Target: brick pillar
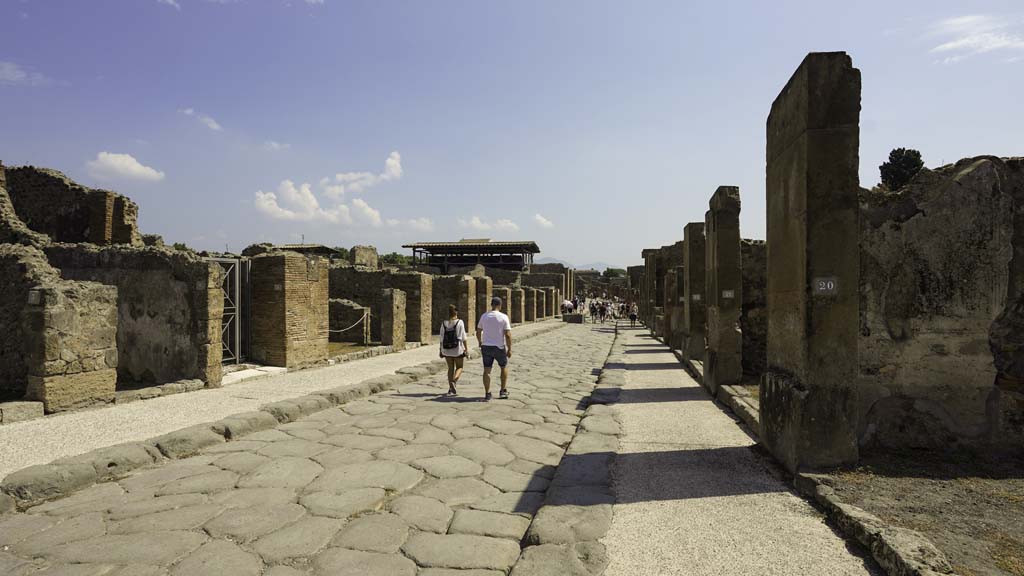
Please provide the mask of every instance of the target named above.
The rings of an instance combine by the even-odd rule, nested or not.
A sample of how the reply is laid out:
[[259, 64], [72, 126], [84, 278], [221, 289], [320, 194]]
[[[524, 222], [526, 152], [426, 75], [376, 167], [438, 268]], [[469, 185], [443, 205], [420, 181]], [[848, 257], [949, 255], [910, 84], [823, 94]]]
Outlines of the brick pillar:
[[739, 187], [722, 186], [718, 188], [710, 200], [705, 223], [706, 247], [706, 291], [707, 345], [704, 363], [704, 383], [715, 394], [719, 386], [738, 384], [742, 379], [742, 334], [740, 327], [742, 292], [742, 279], [739, 220], [740, 208]]
[[511, 320], [514, 324], [518, 324], [524, 322], [525, 308], [525, 291], [520, 288], [514, 288], [502, 287], [509, 296], [507, 302], [510, 302], [509, 315]]
[[684, 321], [683, 353], [686, 358], [703, 362], [705, 347], [705, 251], [704, 223], [689, 223], [684, 228]]
[[[476, 278], [476, 307], [475, 318], [471, 320], [466, 320], [467, 329], [475, 327], [476, 323], [484, 313], [490, 310], [490, 300], [494, 293], [493, 282], [491, 278], [485, 276]], [[507, 310], [510, 303], [503, 298], [504, 309]]]
[[396, 289], [383, 289], [378, 313], [381, 327], [381, 343], [399, 348], [404, 348], [406, 341], [406, 296], [403, 291]]
[[251, 298], [252, 302], [251, 325], [251, 354], [254, 362], [275, 366], [298, 367], [315, 363], [326, 358], [328, 353], [329, 306], [328, 299], [328, 276], [326, 263], [318, 258], [309, 258], [293, 252], [281, 252], [257, 256], [251, 259]]
[[845, 52], [808, 54], [773, 104], [767, 124], [767, 236], [768, 368], [760, 390], [762, 441], [790, 471], [855, 463], [858, 458], [854, 383], [858, 377], [859, 279], [858, 225], [860, 73]]
[[540, 320], [545, 318], [547, 309], [546, 306], [546, 295], [543, 289], [534, 289], [536, 309], [535, 310], [535, 319]]
[[523, 317], [525, 322], [533, 322], [537, 320], [537, 289], [528, 287], [522, 289], [524, 292], [524, 313]]

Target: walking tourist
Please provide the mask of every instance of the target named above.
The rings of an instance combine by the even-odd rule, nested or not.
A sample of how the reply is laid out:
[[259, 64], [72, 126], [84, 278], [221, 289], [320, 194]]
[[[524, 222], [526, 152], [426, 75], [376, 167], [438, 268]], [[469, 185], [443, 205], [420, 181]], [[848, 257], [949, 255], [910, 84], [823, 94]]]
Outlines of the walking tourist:
[[449, 386], [448, 395], [453, 396], [457, 394], [457, 384], [463, 372], [464, 362], [468, 350], [467, 341], [467, 332], [463, 321], [458, 318], [458, 312], [455, 305], [449, 305], [448, 312], [449, 319], [443, 321], [440, 330], [440, 357], [445, 359], [447, 366], [447, 374]]
[[491, 300], [491, 310], [481, 316], [476, 331], [476, 337], [481, 346], [484, 371], [483, 380], [485, 395], [485, 401], [490, 401], [492, 397], [490, 390], [492, 368], [495, 361], [499, 364], [501, 385], [499, 398], [507, 399], [509, 394], [507, 389], [508, 375], [508, 360], [512, 355], [511, 323], [507, 315], [501, 312], [502, 302], [500, 297], [495, 296]]
[[629, 315], [631, 323], [631, 327], [635, 327], [638, 316], [638, 309], [636, 305], [637, 304], [633, 304], [630, 310], [630, 314]]

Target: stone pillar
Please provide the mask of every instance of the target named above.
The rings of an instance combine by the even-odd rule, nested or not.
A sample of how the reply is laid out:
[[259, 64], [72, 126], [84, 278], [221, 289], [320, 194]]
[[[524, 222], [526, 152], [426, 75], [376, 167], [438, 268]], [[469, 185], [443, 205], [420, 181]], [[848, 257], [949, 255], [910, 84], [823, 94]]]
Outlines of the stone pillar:
[[543, 289], [535, 289], [535, 300], [536, 306], [535, 315], [535, 319], [538, 320], [544, 319], [547, 315], [547, 310], [546, 295]]
[[774, 102], [767, 123], [767, 236], [768, 368], [760, 390], [762, 438], [767, 448], [791, 471], [856, 463], [858, 456], [854, 383], [858, 375], [859, 287], [858, 223], [860, 74], [846, 53], [809, 53]]
[[527, 287], [522, 289], [524, 292], [524, 296], [523, 300], [524, 304], [524, 312], [523, 316], [524, 322], [533, 322], [537, 320], [537, 295], [538, 291], [534, 288]]
[[504, 301], [508, 303], [507, 308], [510, 319], [513, 324], [519, 324], [524, 322], [525, 304], [525, 293], [523, 289], [517, 288], [502, 287], [508, 297], [502, 296]]
[[[471, 320], [466, 319], [467, 330], [472, 331], [471, 328], [475, 326], [484, 313], [490, 310], [490, 300], [494, 293], [493, 280], [489, 277], [484, 276], [475, 278], [476, 284], [476, 305], [475, 318]], [[506, 310], [510, 304], [503, 296], [503, 305]]]
[[558, 312], [559, 302], [557, 299], [557, 289], [553, 287], [544, 288], [546, 304], [546, 317], [552, 317], [556, 316]]
[[381, 327], [381, 344], [393, 346], [397, 349], [404, 348], [406, 341], [406, 296], [403, 291], [396, 289], [383, 289], [378, 313]]
[[704, 223], [689, 223], [684, 228], [684, 301], [683, 354], [688, 359], [703, 362], [705, 349], [705, 248]]
[[329, 309], [328, 296], [328, 270], [325, 262], [316, 257], [308, 258], [295, 252], [279, 252], [261, 255], [251, 259], [251, 356], [255, 362], [271, 366], [302, 367], [326, 359], [328, 352]]
[[739, 221], [740, 207], [739, 187], [720, 186], [709, 201], [710, 210], [706, 213], [705, 230], [706, 243], [705, 276], [707, 331], [707, 346], [704, 362], [704, 383], [712, 393], [717, 393], [718, 386], [738, 384], [743, 378], [742, 349], [743, 342], [740, 324], [742, 293], [742, 277]]

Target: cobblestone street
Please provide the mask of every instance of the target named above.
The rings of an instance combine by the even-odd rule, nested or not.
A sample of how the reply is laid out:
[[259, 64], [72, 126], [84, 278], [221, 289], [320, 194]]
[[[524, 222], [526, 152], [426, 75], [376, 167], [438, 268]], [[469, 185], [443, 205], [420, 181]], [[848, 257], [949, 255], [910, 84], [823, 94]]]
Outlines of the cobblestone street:
[[481, 576], [507, 573], [519, 559], [522, 541], [584, 413], [581, 401], [589, 396], [612, 343], [613, 326], [571, 325], [515, 344], [509, 399], [483, 402], [480, 360], [469, 360], [457, 397], [440, 396], [447, 388], [443, 373], [206, 449], [197, 456], [143, 469], [117, 481], [99, 484], [69, 496], [4, 517], [0, 523], [0, 573], [14, 575], [254, 575]]

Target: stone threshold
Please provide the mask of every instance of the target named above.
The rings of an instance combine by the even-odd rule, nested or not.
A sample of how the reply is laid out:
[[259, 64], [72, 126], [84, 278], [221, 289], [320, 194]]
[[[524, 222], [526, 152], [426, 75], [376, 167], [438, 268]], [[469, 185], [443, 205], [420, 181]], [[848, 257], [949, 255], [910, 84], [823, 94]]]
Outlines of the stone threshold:
[[[843, 502], [826, 482], [826, 476], [812, 473], [799, 472], [793, 477], [786, 475], [796, 492], [823, 510], [830, 521], [846, 538], [857, 542], [867, 550], [889, 576], [930, 576], [953, 575], [953, 569], [945, 555], [922, 533], [888, 524], [861, 508]], [[760, 420], [758, 407], [748, 400], [749, 392], [741, 386], [720, 386], [715, 399], [727, 407], [745, 423], [755, 438], [760, 438]], [[671, 350], [690, 375], [710, 393], [703, 380], [703, 362], [687, 360], [678, 350]]]
[[[195, 425], [151, 439], [100, 448], [75, 456], [58, 459], [50, 463], [30, 466], [8, 474], [0, 484], [0, 514], [24, 509], [49, 501], [65, 497], [95, 484], [117, 480], [137, 469], [162, 463], [170, 459], [180, 459], [197, 455], [201, 449], [217, 444], [240, 439], [249, 434], [269, 429], [314, 413], [433, 375], [446, 370], [446, 362], [440, 358], [428, 362], [401, 368], [393, 374], [370, 378], [357, 384], [323, 390], [293, 399], [274, 402], [260, 406], [259, 410], [231, 415], [217, 421]], [[519, 339], [525, 340], [563, 328], [566, 324], [554, 322]], [[479, 358], [479, 351], [471, 350], [468, 358]]]

